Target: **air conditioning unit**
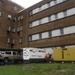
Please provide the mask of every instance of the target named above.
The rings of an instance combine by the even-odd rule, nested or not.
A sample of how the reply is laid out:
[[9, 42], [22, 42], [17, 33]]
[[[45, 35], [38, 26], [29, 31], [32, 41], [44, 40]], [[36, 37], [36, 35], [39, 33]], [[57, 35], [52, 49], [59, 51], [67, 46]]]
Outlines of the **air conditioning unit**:
[[10, 19], [12, 18], [11, 15], [8, 15], [8, 19], [12, 20]]

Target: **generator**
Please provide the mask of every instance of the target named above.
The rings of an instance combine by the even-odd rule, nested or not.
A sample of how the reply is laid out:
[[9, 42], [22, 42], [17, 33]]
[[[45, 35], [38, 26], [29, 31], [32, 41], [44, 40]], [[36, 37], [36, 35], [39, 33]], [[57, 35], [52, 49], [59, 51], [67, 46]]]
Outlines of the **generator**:
[[75, 47], [71, 48], [60, 48], [54, 49], [53, 54], [53, 60], [56, 61], [75, 61]]

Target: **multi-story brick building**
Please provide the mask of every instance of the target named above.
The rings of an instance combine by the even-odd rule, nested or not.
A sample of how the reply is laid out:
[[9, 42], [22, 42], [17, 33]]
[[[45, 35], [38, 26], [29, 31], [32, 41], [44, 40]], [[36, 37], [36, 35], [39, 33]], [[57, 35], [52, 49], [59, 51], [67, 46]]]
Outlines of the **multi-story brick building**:
[[[19, 11], [23, 9], [22, 7], [17, 4], [16, 4], [10, 0], [0, 0], [0, 48], [10, 48], [11, 46], [9, 43], [10, 39], [12, 35], [11, 29], [13, 25], [13, 19], [12, 21], [13, 16], [17, 14]], [[11, 43], [11, 42], [10, 41], [10, 43]]]
[[[75, 0], [44, 0], [40, 2], [22, 11], [21, 11], [23, 8], [16, 5], [16, 7], [14, 7], [12, 2], [10, 1], [12, 6], [10, 8], [9, 6], [5, 7], [7, 6], [5, 4], [3, 7], [1, 3], [0, 8], [1, 9], [3, 10], [0, 10], [1, 11], [0, 22], [1, 26], [0, 33], [1, 37], [0, 35], [0, 47], [3, 48], [3, 47], [8, 48], [16, 48], [31, 47], [46, 48], [44, 49], [51, 50], [51, 52], [53, 48], [62, 47], [71, 47], [75, 46]], [[10, 19], [12, 20], [8, 19], [7, 19], [6, 13], [10, 18], [10, 15], [12, 15], [12, 19]], [[4, 14], [5, 13], [4, 17], [2, 14]], [[8, 39], [7, 41], [6, 43], [6, 39]], [[8, 31], [7, 29], [8, 27]], [[8, 4], [8, 1], [7, 2]], [[9, 7], [9, 10], [8, 8]]]

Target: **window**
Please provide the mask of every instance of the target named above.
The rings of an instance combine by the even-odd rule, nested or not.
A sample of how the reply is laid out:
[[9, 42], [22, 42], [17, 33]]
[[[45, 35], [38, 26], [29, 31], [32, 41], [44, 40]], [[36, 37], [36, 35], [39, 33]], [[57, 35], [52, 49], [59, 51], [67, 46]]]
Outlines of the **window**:
[[63, 0], [63, 2], [66, 1], [68, 0]]
[[12, 39], [11, 45], [12, 44], [16, 43], [15, 42], [15, 39]]
[[32, 11], [31, 10], [29, 14], [32, 15]]
[[55, 20], [59, 19], [58, 18], [58, 15], [56, 13], [55, 15]]
[[67, 16], [70, 16], [75, 14], [75, 8], [70, 8], [72, 9], [67, 10]]
[[5, 52], [5, 54], [9, 54], [10, 56], [11, 52]]
[[29, 50], [32, 52], [34, 50]]
[[49, 22], [51, 22], [51, 16], [49, 16], [48, 19]]
[[55, 15], [51, 15], [51, 21], [54, 21], [55, 19]]
[[21, 20], [23, 19], [23, 15], [20, 16]]
[[23, 27], [19, 27], [20, 31], [24, 30], [23, 29]]
[[60, 19], [64, 17], [64, 12], [59, 12], [58, 15], [58, 19]]
[[35, 20], [37, 21], [32, 22], [32, 27], [40, 25], [39, 24], [39, 20]]
[[46, 23], [57, 20], [57, 19], [61, 19], [71, 15], [74, 15], [75, 13], [75, 8], [72, 8], [68, 10], [64, 10], [62, 11], [51, 15], [40, 19], [32, 22], [29, 24], [29, 27], [33, 27]]
[[50, 7], [55, 6], [55, 5], [63, 2], [67, 0], [51, 0], [51, 1], [45, 4], [34, 9], [29, 12], [29, 16], [30, 15], [37, 13]]
[[20, 30], [19, 26], [17, 29], [18, 33]]
[[0, 11], [0, 16], [1, 18], [1, 14], [2, 14]]
[[37, 8], [32, 11], [33, 13], [34, 14], [38, 12], [39, 12], [39, 8]]
[[3, 3], [3, 2], [4, 1], [0, 0], [0, 5], [4, 4]]
[[22, 43], [22, 36], [19, 40], [20, 43]]
[[1, 54], [4, 54], [4, 52], [1, 52]]
[[22, 20], [21, 19], [20, 15], [18, 18], [18, 21]]
[[29, 36], [29, 41], [32, 41], [32, 36], [33, 35]]
[[71, 26], [69, 27], [63, 28], [64, 32], [64, 34], [70, 34], [75, 33], [75, 26]]
[[49, 21], [48, 17], [43, 18], [41, 20], [41, 24], [48, 23]]
[[11, 27], [9, 25], [7, 28], [7, 31], [11, 31]]
[[67, 11], [65, 9], [64, 13], [64, 17], [67, 17]]
[[42, 36], [40, 32], [39, 35], [39, 39], [42, 39]]
[[48, 4], [45, 4], [41, 6], [41, 11], [48, 8]]
[[49, 32], [49, 38], [53, 37], [52, 36], [52, 34], [50, 30]]
[[53, 1], [55, 0], [51, 1], [49, 6], [51, 7], [55, 5], [55, 1]]
[[38, 52], [42, 52], [40, 49]]
[[16, 55], [16, 52], [13, 52], [13, 55]]
[[8, 19], [11, 19], [11, 15], [8, 15]]
[[17, 11], [17, 7], [15, 5], [14, 7], [14, 11]]
[[16, 22], [16, 18], [14, 17], [13, 16], [13, 21]]
[[61, 35], [65, 34], [64, 33], [63, 28], [61, 28], [60, 31]]
[[29, 27], [31, 28], [32, 27], [32, 23], [29, 23]]
[[22, 15], [18, 17], [18, 21], [23, 20], [24, 16], [23, 18], [23, 15]]
[[41, 10], [41, 5], [39, 8], [39, 13]]
[[57, 3], [57, 1], [55, 0], [54, 1], [55, 6]]
[[10, 38], [7, 38], [7, 43], [10, 43]]
[[61, 3], [62, 2], [64, 1], [62, 0], [56, 0], [57, 4]]
[[12, 30], [12, 32], [15, 32], [15, 27], [13, 27]]
[[52, 37], [58, 36], [62, 35], [60, 33], [60, 29], [55, 29], [57, 30], [52, 30]]
[[32, 40], [38, 40], [39, 38], [39, 34], [36, 34], [32, 35]]
[[40, 18], [39, 23], [40, 25], [42, 22]]
[[47, 38], [49, 38], [49, 32], [44, 32], [41, 34], [42, 38], [42, 39]]

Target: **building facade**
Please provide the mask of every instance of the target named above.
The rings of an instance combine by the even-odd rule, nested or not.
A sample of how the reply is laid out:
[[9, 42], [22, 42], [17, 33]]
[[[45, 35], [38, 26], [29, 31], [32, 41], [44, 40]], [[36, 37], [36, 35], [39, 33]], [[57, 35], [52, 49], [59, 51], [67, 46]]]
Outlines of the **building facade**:
[[[9, 10], [7, 10], [7, 12], [6, 12], [6, 10], [3, 9], [3, 8], [1, 8], [1, 6], [0, 6], [0, 9], [2, 9], [2, 12], [5, 11], [5, 14], [7, 13], [8, 14], [8, 13], [11, 14], [13, 16], [11, 20], [10, 19], [7, 21], [6, 18], [4, 18], [5, 16], [4, 17], [1, 14], [0, 21], [1, 21], [1, 23], [6, 23], [1, 25], [1, 26], [3, 26], [2, 32], [0, 28], [0, 33], [2, 36], [0, 36], [1, 37], [0, 41], [2, 41], [0, 42], [1, 44], [0, 44], [0, 47], [6, 47], [6, 48], [9, 47], [10, 48], [38, 47], [38, 48], [45, 48], [46, 50], [50, 50], [52, 52], [53, 49], [55, 48], [58, 48], [58, 47], [65, 47], [66, 48], [66, 47], [75, 47], [75, 0], [43, 0], [40, 2], [24, 10], [22, 10], [23, 8], [19, 7], [16, 9], [16, 7], [14, 8], [15, 10], [10, 10], [13, 6], [11, 6], [11, 8], [9, 8]], [[7, 43], [5, 41], [7, 37]], [[10, 18], [10, 15], [9, 15], [9, 18]], [[9, 30], [7, 30], [7, 27]], [[15, 10], [17, 10], [16, 12]], [[8, 23], [10, 24], [8, 25]], [[2, 37], [4, 37], [3, 39]], [[7, 25], [4, 24], [7, 24]], [[17, 4], [16, 4], [17, 5]], [[8, 8], [8, 7], [7, 7]], [[6, 9], [6, 8], [5, 9]], [[18, 9], [18, 10], [17, 9]], [[10, 11], [9, 10], [10, 10]], [[22, 11], [21, 10], [22, 10]], [[2, 18], [3, 17], [3, 18]], [[6, 20], [6, 21], [5, 20]], [[4, 22], [3, 22], [4, 21]], [[4, 26], [3, 25], [4, 25]], [[9, 26], [10, 25], [10, 26]], [[7, 30], [7, 31], [6, 30]]]
[[11, 31], [13, 24], [13, 16], [17, 14], [19, 11], [23, 9], [22, 7], [16, 4], [10, 0], [0, 0], [0, 48], [11, 48], [11, 43], [10, 45], [11, 41], [10, 39], [12, 36], [12, 32]]

